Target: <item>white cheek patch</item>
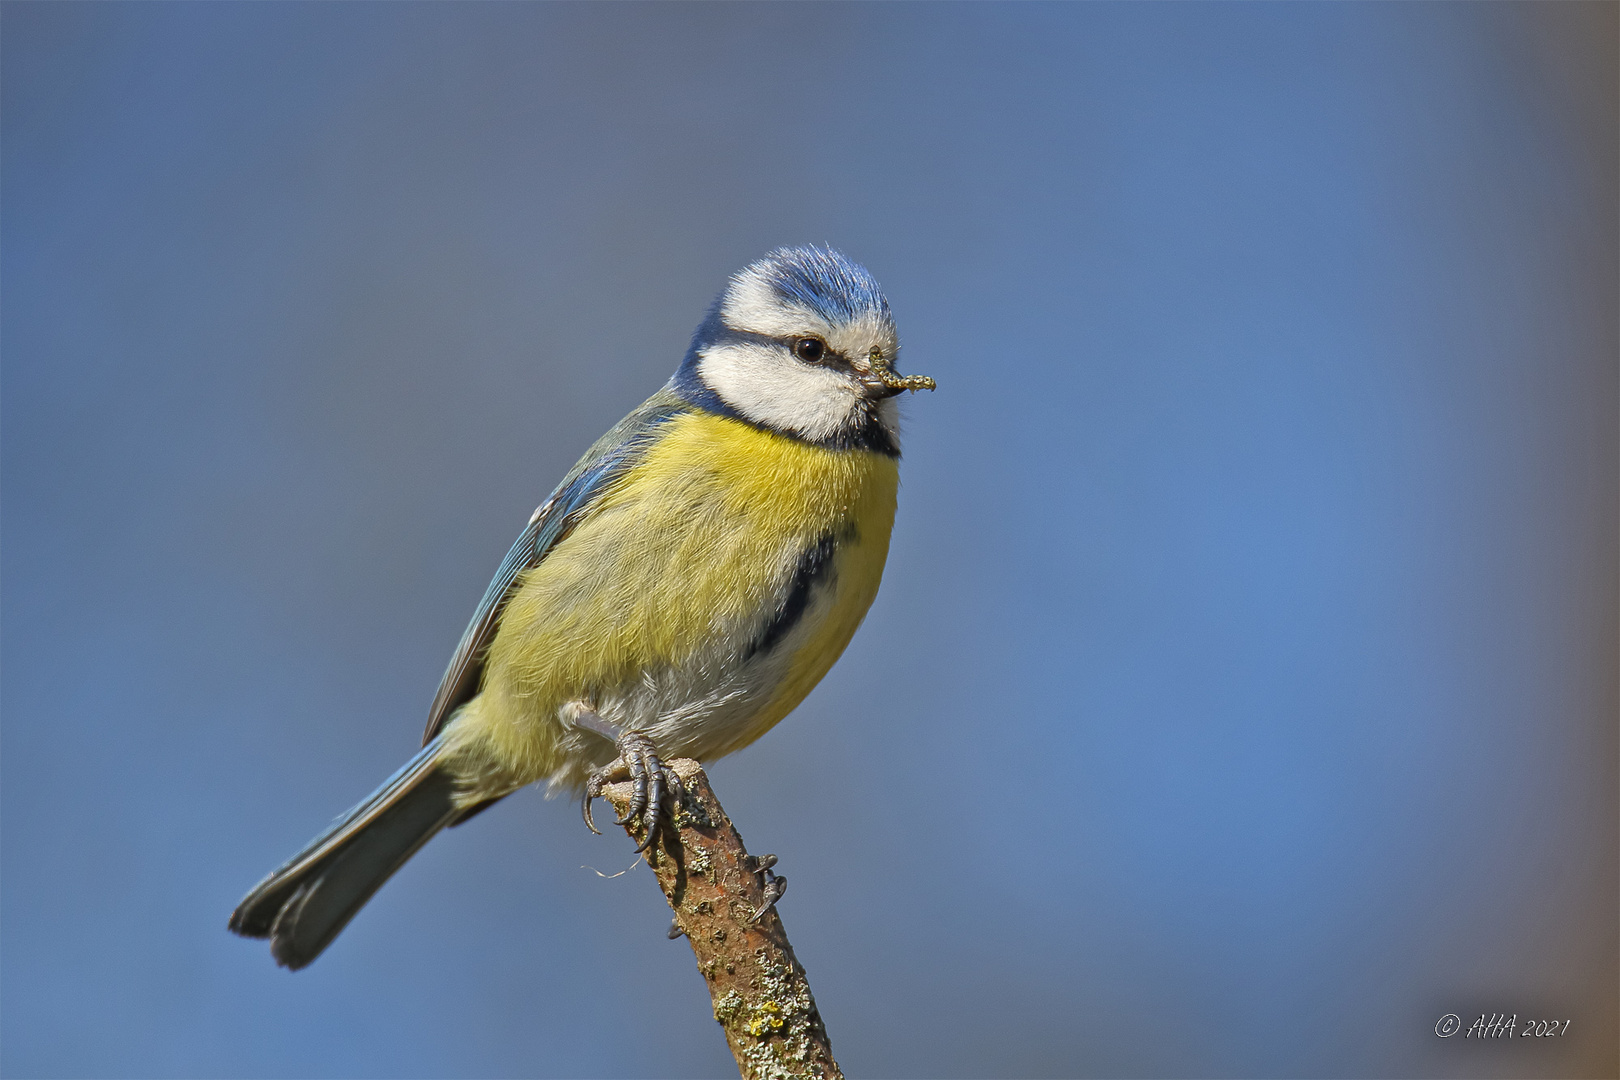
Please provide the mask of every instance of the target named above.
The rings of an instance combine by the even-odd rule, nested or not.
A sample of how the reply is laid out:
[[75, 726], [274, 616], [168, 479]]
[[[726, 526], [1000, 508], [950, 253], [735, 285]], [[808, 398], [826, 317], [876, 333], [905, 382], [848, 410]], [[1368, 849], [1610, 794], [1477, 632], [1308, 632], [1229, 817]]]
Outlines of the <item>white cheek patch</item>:
[[704, 383], [739, 414], [763, 426], [794, 432], [813, 441], [833, 438], [848, 423], [860, 405], [858, 391], [845, 375], [830, 369], [810, 366], [796, 360], [780, 348], [756, 343], [728, 343], [710, 347], [699, 356], [698, 371]]

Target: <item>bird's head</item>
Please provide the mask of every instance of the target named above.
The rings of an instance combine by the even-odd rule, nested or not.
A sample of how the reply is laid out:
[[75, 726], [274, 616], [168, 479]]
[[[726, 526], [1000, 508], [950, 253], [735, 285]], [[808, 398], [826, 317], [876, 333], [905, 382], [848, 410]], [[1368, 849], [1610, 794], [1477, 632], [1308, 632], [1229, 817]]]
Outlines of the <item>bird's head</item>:
[[933, 380], [920, 376], [902, 377], [892, 370], [899, 345], [889, 306], [870, 273], [830, 248], [780, 248], [733, 276], [699, 328], [675, 381], [675, 388], [693, 402], [771, 430], [823, 445], [857, 446], [897, 453], [897, 414], [892, 398], [904, 390], [933, 389]]

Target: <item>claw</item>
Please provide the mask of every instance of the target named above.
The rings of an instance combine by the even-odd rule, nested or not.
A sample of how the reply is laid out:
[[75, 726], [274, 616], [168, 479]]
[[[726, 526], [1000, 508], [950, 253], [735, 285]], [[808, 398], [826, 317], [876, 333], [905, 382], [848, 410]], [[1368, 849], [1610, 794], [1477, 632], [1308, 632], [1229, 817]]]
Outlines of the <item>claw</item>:
[[616, 824], [623, 826], [637, 817], [646, 794], [646, 780], [645, 771], [639, 756], [628, 754], [620, 758], [626, 762], [634, 790], [623, 816], [616, 819]]
[[771, 910], [786, 891], [787, 883], [786, 877], [775, 874], [771, 869], [778, 863], [778, 858], [774, 853], [757, 856], [745, 856], [745, 863], [748, 871], [761, 876], [762, 882], [764, 902], [760, 908], [747, 922], [756, 924], [767, 912]]
[[662, 763], [649, 751], [648, 757], [650, 768], [648, 799], [643, 816], [644, 840], [635, 848], [639, 852], [655, 846], [664, 790], [664, 775], [665, 769]]
[[588, 779], [582, 802], [582, 812], [585, 824], [595, 835], [601, 835], [600, 831], [594, 824], [591, 812], [591, 802], [602, 794], [603, 782], [598, 775], [594, 774]]
[[620, 740], [621, 752], [621, 760], [627, 763], [635, 788], [634, 794], [623, 816], [616, 820], [616, 825], [625, 826], [639, 817], [646, 804], [647, 794], [647, 773], [642, 754], [638, 752], [641, 748], [627, 736]]
[[592, 800], [602, 795], [606, 785], [611, 779], [623, 779], [627, 774], [634, 784], [634, 793], [623, 815], [617, 819], [617, 825], [629, 827], [639, 824], [644, 835], [636, 850], [647, 851], [655, 845], [665, 798], [671, 796], [679, 798], [685, 794], [678, 776], [659, 758], [650, 739], [644, 734], [632, 731], [620, 734], [616, 740], [620, 755], [615, 761], [592, 772], [587, 780], [582, 810], [587, 826], [597, 833], [590, 810]]
[[785, 893], [787, 886], [787, 877], [776, 875], [767, 869], [763, 871], [766, 879], [763, 888], [764, 902], [760, 908], [747, 922], [756, 924], [767, 912], [771, 911]]

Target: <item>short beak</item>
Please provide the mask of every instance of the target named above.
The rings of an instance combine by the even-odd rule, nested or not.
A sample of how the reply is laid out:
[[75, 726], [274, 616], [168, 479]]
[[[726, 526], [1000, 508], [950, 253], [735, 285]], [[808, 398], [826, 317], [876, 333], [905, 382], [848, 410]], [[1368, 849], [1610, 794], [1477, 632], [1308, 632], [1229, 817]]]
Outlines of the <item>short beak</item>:
[[891, 386], [872, 379], [863, 379], [863, 387], [866, 397], [875, 400], [882, 400], [896, 396], [903, 392], [904, 388]]
[[880, 351], [874, 347], [863, 370], [859, 372], [863, 386], [868, 396], [876, 400], [886, 399], [907, 390], [915, 391], [922, 389], [935, 390], [936, 384], [932, 378], [920, 375], [902, 376], [892, 370]]

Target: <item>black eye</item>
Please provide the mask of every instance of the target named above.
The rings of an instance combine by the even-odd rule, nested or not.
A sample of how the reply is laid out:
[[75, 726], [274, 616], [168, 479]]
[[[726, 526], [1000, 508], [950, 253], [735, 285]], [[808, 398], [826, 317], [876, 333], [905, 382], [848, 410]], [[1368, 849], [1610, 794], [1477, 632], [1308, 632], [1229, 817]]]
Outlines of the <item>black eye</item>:
[[808, 363], [818, 363], [824, 358], [826, 350], [825, 344], [820, 339], [809, 337], [796, 340], [793, 345], [793, 353], [799, 359]]

